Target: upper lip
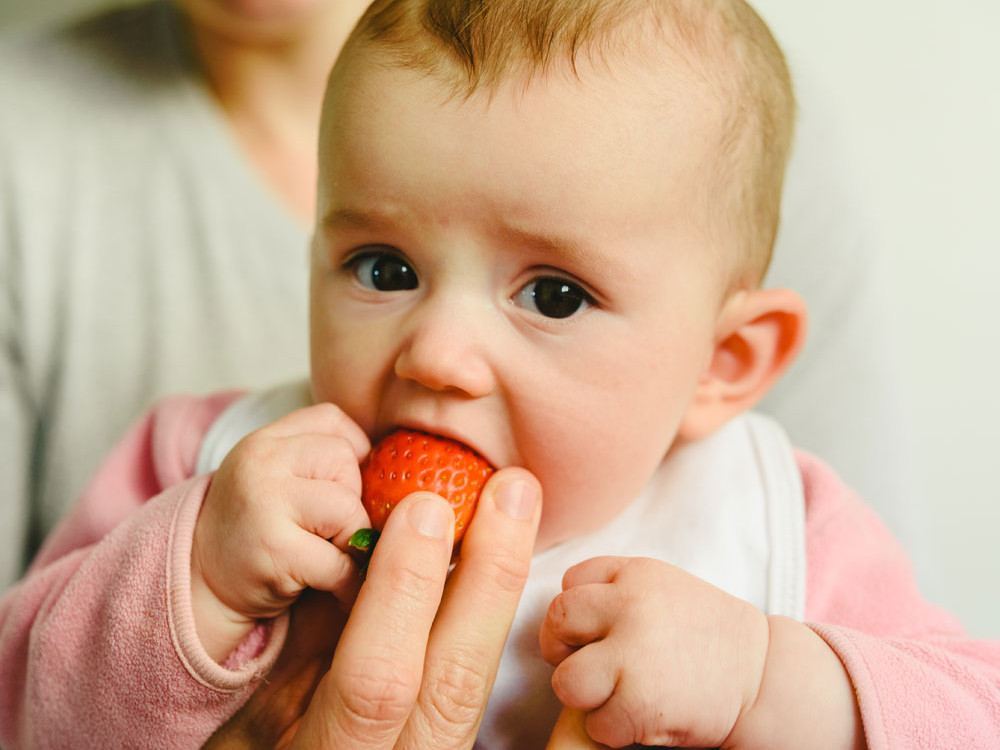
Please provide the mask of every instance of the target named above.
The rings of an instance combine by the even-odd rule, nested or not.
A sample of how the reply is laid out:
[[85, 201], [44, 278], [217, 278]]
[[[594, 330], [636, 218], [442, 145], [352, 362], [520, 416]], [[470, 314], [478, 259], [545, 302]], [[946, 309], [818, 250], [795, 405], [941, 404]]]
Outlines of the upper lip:
[[469, 440], [467, 436], [451, 429], [414, 420], [406, 420], [395, 422], [386, 429], [380, 438], [398, 429], [412, 430], [438, 436], [459, 443], [483, 457], [495, 465], [488, 455], [473, 441]]

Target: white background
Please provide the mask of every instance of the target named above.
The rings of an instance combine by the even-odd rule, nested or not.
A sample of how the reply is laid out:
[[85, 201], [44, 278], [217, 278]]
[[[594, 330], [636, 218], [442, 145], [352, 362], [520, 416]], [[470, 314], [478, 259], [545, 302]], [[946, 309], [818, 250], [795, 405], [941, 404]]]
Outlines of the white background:
[[993, 0], [844, 0], [835, 4], [798, 0], [757, 0], [756, 4], [783, 45], [793, 68], [806, 68], [824, 88], [842, 131], [844, 146], [886, 256], [885, 312], [892, 317], [906, 376], [898, 385], [913, 418], [912, 467], [916, 479], [913, 512], [922, 531], [930, 560], [918, 560], [926, 595], [958, 614], [975, 636], [1000, 638], [1000, 326], [1000, 51], [994, 35], [1000, 27], [1000, 5]]
[[[758, 0], [757, 4], [787, 52], [793, 70], [805, 69], [824, 88], [861, 194], [872, 218], [888, 267], [884, 314], [892, 316], [906, 376], [899, 389], [915, 419], [911, 461], [917, 481], [911, 511], [925, 532], [926, 558], [917, 561], [925, 593], [960, 616], [974, 635], [1000, 639], [1000, 382], [1000, 341], [997, 286], [1000, 270], [1000, 49], [994, 37], [1000, 26], [1000, 4], [993, 0], [842, 0], [836, 3], [801, 0]], [[94, 0], [0, 0], [0, 26], [93, 7]]]

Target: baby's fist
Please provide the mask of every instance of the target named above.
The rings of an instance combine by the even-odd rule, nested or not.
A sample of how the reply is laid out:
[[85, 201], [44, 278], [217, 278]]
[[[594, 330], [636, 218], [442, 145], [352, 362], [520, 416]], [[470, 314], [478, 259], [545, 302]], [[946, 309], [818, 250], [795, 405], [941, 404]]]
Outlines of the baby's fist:
[[768, 619], [756, 608], [671, 565], [647, 558], [605, 558], [591, 559], [568, 570], [563, 580], [563, 591], [551, 603], [539, 636], [543, 658], [557, 667], [551, 680], [556, 695], [567, 707], [587, 711], [586, 728], [592, 738], [613, 748], [633, 744], [697, 747], [722, 746], [743, 713], [753, 704], [760, 686], [768, 643]]
[[327, 403], [302, 408], [247, 436], [230, 451], [214, 475], [196, 525], [192, 554], [192, 588], [198, 632], [204, 644], [235, 645], [227, 635], [244, 630], [257, 619], [273, 617], [285, 611], [306, 587], [335, 593], [341, 599], [351, 599], [357, 585], [352, 561], [345, 551], [349, 535], [369, 522], [360, 502], [359, 460], [368, 452], [368, 438], [339, 408]]

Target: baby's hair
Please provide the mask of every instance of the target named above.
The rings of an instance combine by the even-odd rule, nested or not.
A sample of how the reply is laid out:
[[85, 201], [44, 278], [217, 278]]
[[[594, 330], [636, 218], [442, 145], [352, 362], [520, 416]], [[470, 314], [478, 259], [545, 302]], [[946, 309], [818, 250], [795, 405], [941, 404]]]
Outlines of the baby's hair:
[[705, 199], [712, 202], [711, 210], [741, 242], [735, 263], [727, 263], [736, 286], [759, 284], [768, 266], [778, 226], [783, 179], [794, 128], [795, 103], [791, 79], [783, 54], [764, 22], [744, 0], [375, 0], [359, 23], [347, 46], [376, 47], [390, 64], [431, 74], [450, 86], [453, 95], [469, 97], [479, 89], [493, 90], [509, 79], [543, 74], [562, 64], [575, 72], [582, 55], [610, 66], [647, 53], [649, 46], [640, 42], [654, 29], [660, 46], [683, 61], [696, 79], [706, 84], [723, 105], [718, 158]]

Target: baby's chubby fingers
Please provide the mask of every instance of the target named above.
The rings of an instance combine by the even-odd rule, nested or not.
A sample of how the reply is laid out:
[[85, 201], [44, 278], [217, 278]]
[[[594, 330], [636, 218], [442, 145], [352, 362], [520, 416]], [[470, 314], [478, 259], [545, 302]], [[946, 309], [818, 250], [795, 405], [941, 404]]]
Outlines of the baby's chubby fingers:
[[539, 634], [539, 643], [543, 659], [553, 665], [557, 665], [579, 648], [607, 636], [613, 622], [618, 618], [623, 604], [619, 588], [601, 582], [570, 587], [555, 597], [549, 606]]
[[562, 587], [564, 591], [579, 586], [590, 584], [610, 583], [614, 581], [620, 571], [627, 566], [631, 558], [611, 556], [600, 556], [585, 560], [569, 568], [563, 576]]
[[347, 544], [353, 532], [371, 525], [360, 499], [360, 491], [343, 483], [326, 480], [291, 477], [286, 480], [282, 492], [290, 509], [290, 516], [298, 526], [318, 537], [330, 541], [340, 549], [347, 550]]
[[439, 605], [451, 556], [454, 517], [444, 499], [428, 493], [415, 493], [402, 501], [389, 518], [372, 556], [368, 574], [344, 630], [330, 670], [322, 682], [296, 735], [295, 747], [393, 748], [416, 702], [422, 679], [428, 636]]
[[356, 456], [354, 446], [344, 437], [311, 433], [303, 433], [274, 439], [272, 444], [263, 446], [261, 450], [268, 450], [276, 458], [280, 458], [281, 464], [291, 477], [340, 483], [360, 496], [361, 486], [360, 464]]
[[606, 703], [615, 691], [621, 676], [619, 668], [620, 660], [614, 645], [607, 641], [599, 641], [577, 651], [561, 662], [553, 673], [551, 681], [553, 692], [566, 707], [588, 711], [595, 709]]
[[351, 447], [355, 460], [360, 461], [371, 449], [370, 441], [365, 433], [344, 411], [330, 402], [320, 402], [297, 410], [273, 422], [263, 429], [277, 437], [288, 437], [296, 435], [309, 434], [335, 436], [345, 439]]
[[346, 553], [328, 541], [312, 534], [301, 534], [294, 547], [285, 558], [290, 559], [288, 564], [298, 585], [296, 595], [300, 591], [309, 588], [332, 593], [344, 608], [349, 607], [355, 598], [361, 581], [355, 561]]

